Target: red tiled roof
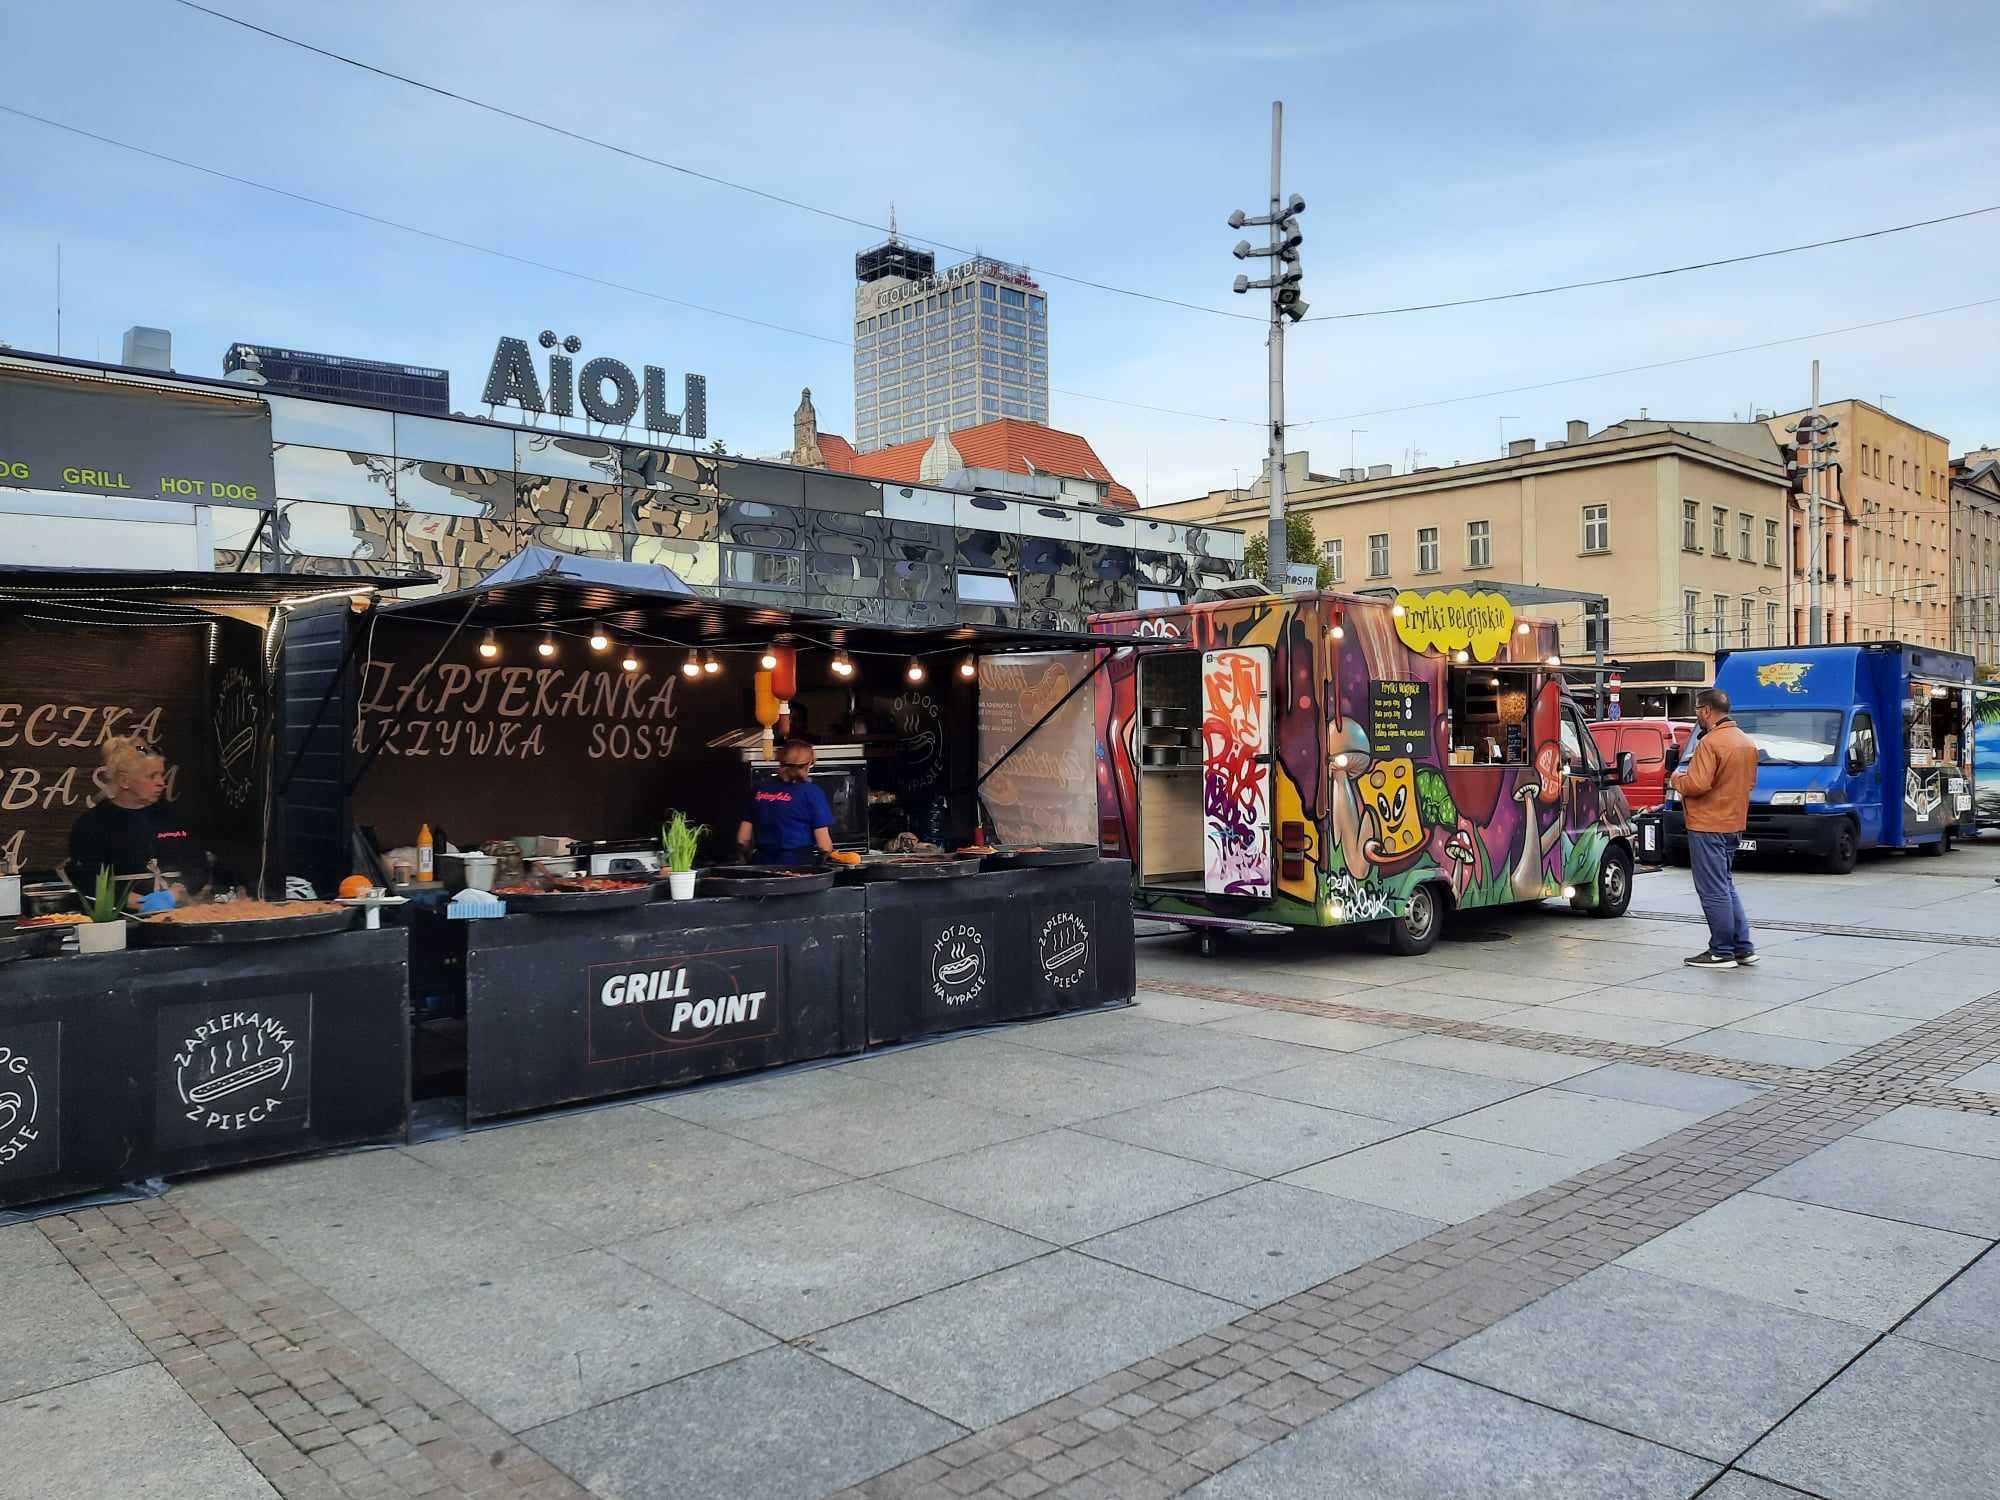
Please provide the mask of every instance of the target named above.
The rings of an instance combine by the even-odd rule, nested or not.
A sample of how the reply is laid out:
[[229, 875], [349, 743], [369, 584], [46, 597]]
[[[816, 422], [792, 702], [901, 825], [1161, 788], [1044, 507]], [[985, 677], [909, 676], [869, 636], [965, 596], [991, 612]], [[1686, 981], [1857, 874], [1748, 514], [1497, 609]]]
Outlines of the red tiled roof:
[[[1092, 480], [1107, 486], [1108, 503], [1136, 508], [1136, 495], [1114, 479], [1085, 437], [1018, 419], [1004, 418], [948, 434], [968, 467], [996, 469], [1024, 475], [1037, 473]], [[864, 453], [856, 453], [844, 438], [821, 432], [819, 442], [828, 467], [875, 478], [914, 484], [920, 477], [921, 463], [936, 437], [920, 439]]]

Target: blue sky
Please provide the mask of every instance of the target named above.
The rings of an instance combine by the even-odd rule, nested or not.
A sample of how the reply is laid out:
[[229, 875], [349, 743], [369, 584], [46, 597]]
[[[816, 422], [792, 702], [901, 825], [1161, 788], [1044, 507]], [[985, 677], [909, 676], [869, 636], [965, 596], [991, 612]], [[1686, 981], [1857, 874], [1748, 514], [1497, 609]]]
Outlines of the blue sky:
[[[895, 203], [906, 232], [1233, 312], [1230, 208], [1259, 209], [1267, 180], [1269, 100], [1287, 100], [1286, 188], [1306, 195], [1305, 288], [1316, 313], [1472, 296], [1776, 247], [2000, 202], [2000, 122], [1984, 72], [2000, 34], [1994, 6], [1822, 0], [1629, 4], [1046, 5], [723, 5], [217, 0], [218, 7], [329, 47], [693, 167], [870, 220]], [[0, 0], [8, 103], [193, 161], [632, 286], [844, 340], [851, 320], [851, 255], [871, 234], [544, 134], [270, 42], [163, 0]], [[417, 238], [129, 155], [0, 114], [0, 342], [52, 348], [55, 246], [63, 245], [65, 352], [113, 358], [130, 323], [172, 328], [178, 368], [216, 374], [228, 343], [247, 340], [450, 367], [457, 407], [471, 409], [499, 334], [578, 333], [588, 351], [710, 375], [712, 432], [740, 452], [782, 450], [800, 386], [813, 386], [825, 429], [852, 432], [851, 361], [844, 347], [764, 330]], [[1437, 406], [1429, 403], [2000, 297], [2000, 214], [1739, 268], [1485, 307], [1304, 326], [1291, 339], [1289, 409], [1316, 467], [1482, 458], [1507, 436], [1559, 436], [1565, 418], [1716, 418], [1805, 402], [1809, 359], [1822, 359], [1826, 396], [1878, 399], [1964, 448], [2000, 442], [1993, 364], [2000, 305], [1646, 373]], [[1159, 502], [1248, 479], [1262, 458], [1263, 328], [1049, 281], [1055, 386], [1054, 424], [1087, 433], [1122, 480]], [[1235, 423], [1146, 412], [1089, 395], [1239, 419]]]

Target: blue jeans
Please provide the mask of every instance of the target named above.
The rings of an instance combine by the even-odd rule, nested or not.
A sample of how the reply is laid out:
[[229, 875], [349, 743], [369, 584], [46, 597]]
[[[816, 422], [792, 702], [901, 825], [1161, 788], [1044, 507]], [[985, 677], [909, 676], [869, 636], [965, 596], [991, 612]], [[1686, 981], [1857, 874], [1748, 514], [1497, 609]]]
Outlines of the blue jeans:
[[1732, 864], [1741, 837], [1737, 833], [1688, 832], [1695, 889], [1710, 930], [1710, 951], [1717, 955], [1740, 956], [1753, 952], [1749, 923], [1733, 882]]

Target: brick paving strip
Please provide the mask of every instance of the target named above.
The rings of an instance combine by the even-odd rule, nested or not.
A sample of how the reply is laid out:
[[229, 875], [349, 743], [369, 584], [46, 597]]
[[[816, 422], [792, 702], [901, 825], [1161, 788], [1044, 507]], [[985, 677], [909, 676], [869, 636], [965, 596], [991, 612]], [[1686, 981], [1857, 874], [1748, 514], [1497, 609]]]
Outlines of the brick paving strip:
[[[1908, 1101], [1999, 1114], [2000, 1098], [1938, 1084], [2000, 1054], [2000, 994], [1979, 1000], [1817, 1072], [1188, 983], [1150, 980], [1147, 988], [1399, 1028], [1778, 1085], [1765, 1095], [1477, 1218], [1458, 1224], [843, 1492], [853, 1500], [964, 1494], [1003, 1500], [1145, 1500], [1175, 1494]], [[442, 1500], [452, 1497], [570, 1500], [588, 1493], [232, 1224], [161, 1200], [78, 1211], [38, 1221], [42, 1232], [285, 1500]]]
[[[1798, 919], [1773, 919], [1760, 917], [1755, 924], [1758, 928], [1834, 936], [1848, 936], [1918, 942], [1936, 945], [1976, 947], [2000, 947], [2000, 937], [1965, 934], [1942, 934], [1926, 931], [1845, 924], [1836, 924]], [[1706, 918], [1698, 913], [1659, 911], [1644, 911], [1634, 908], [1626, 914], [1636, 920], [1674, 922], [1686, 925], [1706, 925]]]

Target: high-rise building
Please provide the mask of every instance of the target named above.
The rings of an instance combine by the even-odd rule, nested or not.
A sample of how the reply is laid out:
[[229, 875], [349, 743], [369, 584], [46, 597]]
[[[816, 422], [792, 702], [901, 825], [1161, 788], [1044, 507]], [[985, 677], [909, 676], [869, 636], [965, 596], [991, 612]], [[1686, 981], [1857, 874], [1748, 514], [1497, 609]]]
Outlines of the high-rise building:
[[348, 402], [437, 417], [451, 416], [448, 370], [409, 366], [381, 361], [238, 343], [231, 346], [225, 357], [224, 374], [255, 373], [265, 387], [277, 393]]
[[934, 255], [904, 244], [892, 233], [890, 240], [857, 255], [854, 334], [855, 444], [863, 452], [1009, 417], [1047, 425], [1049, 417], [1047, 298], [1025, 268], [981, 256], [937, 273]]

